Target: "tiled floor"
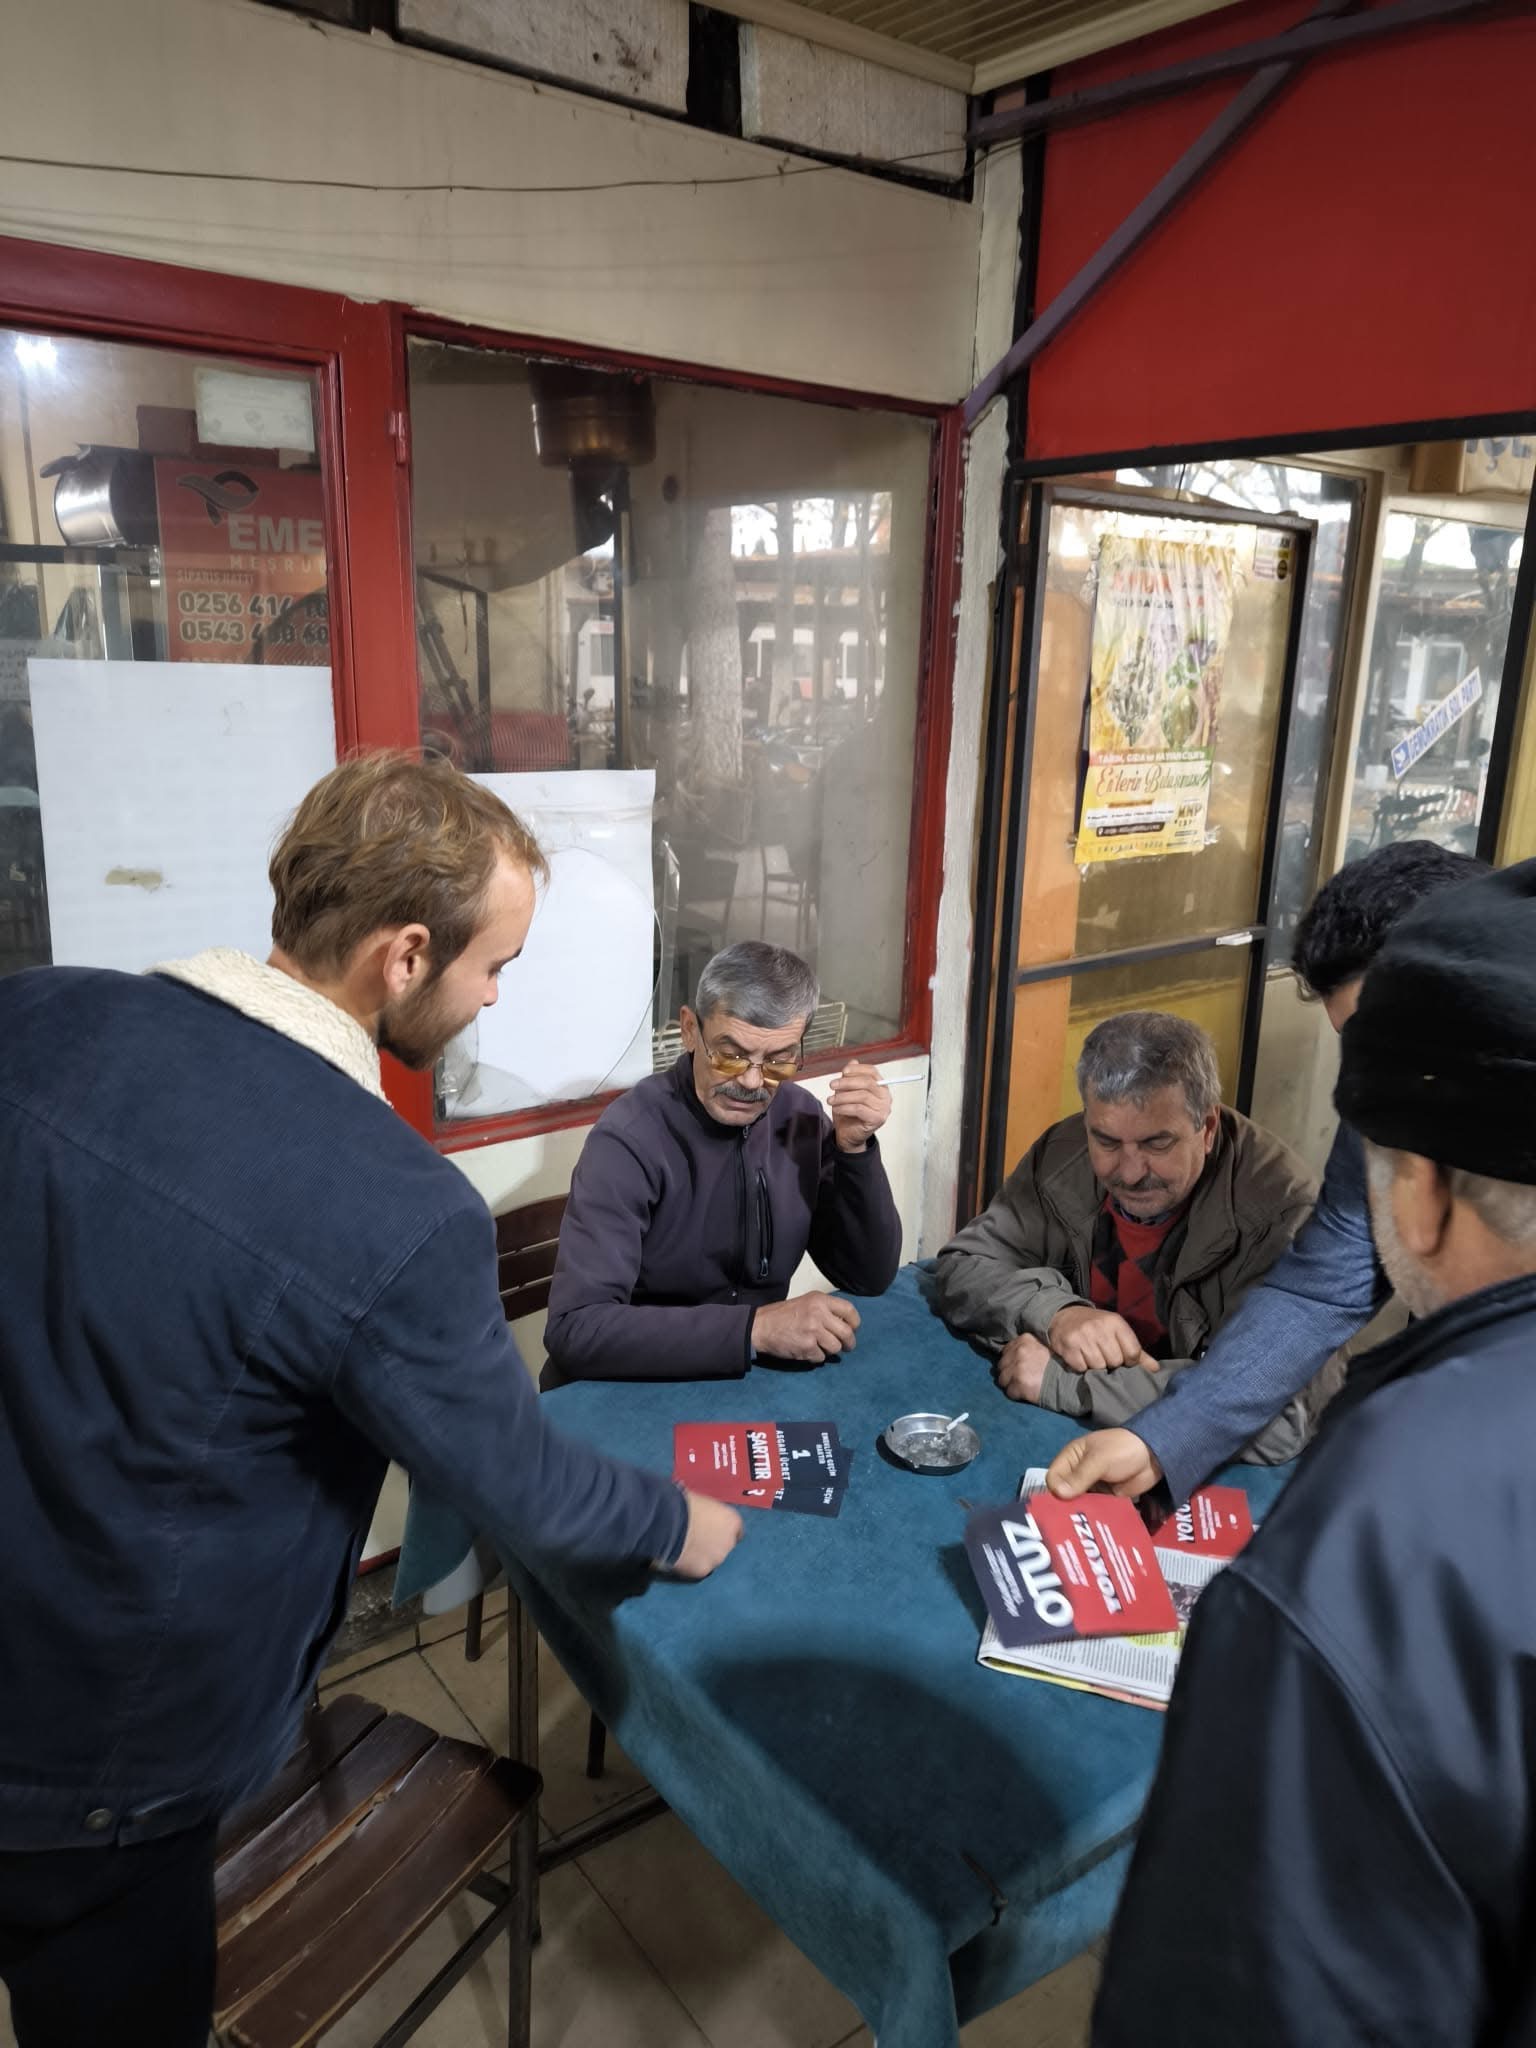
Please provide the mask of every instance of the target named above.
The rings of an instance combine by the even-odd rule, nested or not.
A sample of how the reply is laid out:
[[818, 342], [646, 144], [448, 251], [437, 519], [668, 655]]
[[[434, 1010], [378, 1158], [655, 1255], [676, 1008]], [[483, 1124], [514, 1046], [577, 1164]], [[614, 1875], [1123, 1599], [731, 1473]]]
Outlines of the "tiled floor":
[[[594, 1852], [546, 1879], [540, 1893], [544, 1934], [534, 1959], [534, 2048], [873, 2048], [859, 2015], [670, 1815]], [[472, 1666], [463, 1660], [463, 1613], [409, 1631], [329, 1670], [325, 1690], [350, 1689], [447, 1732], [504, 1746], [506, 1734], [504, 1619], [499, 1611], [486, 1620], [483, 1658]], [[576, 1693], [547, 1652], [541, 1658], [540, 1738], [546, 1827], [558, 1834], [641, 1783], [610, 1742], [608, 1775], [596, 1785], [584, 1776], [587, 1713]], [[1087, 1954], [963, 2031], [964, 2048], [1082, 2048], [1099, 1965]], [[459, 1904], [325, 2039], [325, 2048], [367, 2048], [481, 1915], [479, 1906]], [[414, 2039], [423, 2048], [505, 2048], [506, 1946], [497, 1942]], [[0, 1993], [0, 2048], [13, 2047]]]

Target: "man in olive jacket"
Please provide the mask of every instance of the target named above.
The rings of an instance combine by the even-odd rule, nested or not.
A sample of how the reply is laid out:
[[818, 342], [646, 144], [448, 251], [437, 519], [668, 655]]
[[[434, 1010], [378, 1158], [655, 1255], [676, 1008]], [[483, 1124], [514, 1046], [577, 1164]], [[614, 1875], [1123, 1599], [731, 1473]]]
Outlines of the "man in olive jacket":
[[[998, 1385], [1010, 1396], [1095, 1424], [1119, 1424], [1157, 1399], [1176, 1373], [1197, 1360], [1243, 1295], [1280, 1256], [1314, 1204], [1316, 1188], [1289, 1149], [1220, 1101], [1218, 1069], [1211, 1041], [1197, 1025], [1161, 1012], [1134, 1012], [1107, 1020], [1088, 1035], [1076, 1073], [1084, 1111], [1053, 1126], [1031, 1148], [987, 1210], [943, 1248], [937, 1266], [938, 1305], [950, 1326], [998, 1352]], [[1253, 1462], [1279, 1463], [1298, 1454], [1339, 1372], [1326, 1371], [1265, 1428], [1246, 1454]]]

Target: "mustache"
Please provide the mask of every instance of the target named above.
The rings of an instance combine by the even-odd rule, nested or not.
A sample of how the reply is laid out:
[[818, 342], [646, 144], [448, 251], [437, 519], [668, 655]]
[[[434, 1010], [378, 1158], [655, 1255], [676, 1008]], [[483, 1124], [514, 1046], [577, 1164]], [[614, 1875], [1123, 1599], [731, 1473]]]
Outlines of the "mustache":
[[767, 1102], [770, 1098], [770, 1091], [765, 1088], [754, 1090], [745, 1089], [735, 1082], [725, 1082], [716, 1090], [717, 1094], [731, 1101], [744, 1105], [754, 1105]]
[[1108, 1183], [1111, 1191], [1121, 1193], [1168, 1192], [1170, 1184], [1154, 1176], [1148, 1176], [1133, 1184], [1120, 1179], [1112, 1180]]

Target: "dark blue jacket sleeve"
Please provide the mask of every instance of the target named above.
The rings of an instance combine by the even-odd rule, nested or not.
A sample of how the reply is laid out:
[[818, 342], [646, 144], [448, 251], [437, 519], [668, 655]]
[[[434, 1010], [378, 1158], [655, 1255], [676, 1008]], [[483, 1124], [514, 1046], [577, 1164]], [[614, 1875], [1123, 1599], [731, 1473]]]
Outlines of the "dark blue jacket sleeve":
[[862, 1153], [847, 1153], [839, 1150], [829, 1121], [823, 1127], [820, 1184], [808, 1242], [809, 1255], [833, 1288], [852, 1294], [879, 1295], [893, 1282], [901, 1260], [901, 1222], [879, 1152], [878, 1140], [873, 1138]]
[[648, 1166], [625, 1141], [599, 1124], [589, 1135], [574, 1174], [563, 1223], [544, 1339], [549, 1357], [563, 1379], [689, 1379], [741, 1376], [749, 1366], [752, 1306], [726, 1303], [671, 1306], [632, 1303], [632, 1295], [641, 1271], [644, 1237], [659, 1195]]
[[507, 1553], [614, 1561], [673, 1561], [681, 1547], [686, 1527], [686, 1503], [669, 1479], [617, 1462], [557, 1433], [549, 1424], [504, 1320], [495, 1280], [494, 1226], [489, 1215], [464, 1212], [452, 1216], [406, 1259], [363, 1317], [342, 1357], [330, 1392], [356, 1427], [437, 1497], [453, 1503]]
[[1091, 2037], [1095, 2048], [1361, 2048], [1469, 2048], [1486, 2038], [1483, 1937], [1478, 1917], [1427, 1834], [1394, 1757], [1349, 1685], [1261, 1592], [1233, 1569], [1202, 1594], [1171, 1705], [1162, 1760], [1112, 1935]]
[[1208, 1476], [1236, 1456], [1313, 1379], [1332, 1353], [1373, 1318], [1390, 1293], [1371, 1239], [1363, 1149], [1357, 1133], [1342, 1125], [1331, 1151], [1318, 1204], [1292, 1244], [1215, 1337], [1201, 1363], [1173, 1378], [1163, 1399], [1128, 1423], [1158, 1459], [1174, 1501], [1182, 1501]]

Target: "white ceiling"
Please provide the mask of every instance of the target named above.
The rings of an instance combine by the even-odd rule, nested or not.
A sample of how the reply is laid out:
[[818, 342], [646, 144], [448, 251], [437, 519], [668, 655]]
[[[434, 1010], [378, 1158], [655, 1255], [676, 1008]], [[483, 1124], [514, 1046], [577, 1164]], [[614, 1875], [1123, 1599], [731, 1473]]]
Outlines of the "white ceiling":
[[1235, 0], [724, 0], [728, 12], [892, 65], [968, 92], [983, 92], [1020, 81], [1029, 75], [1233, 4]]

